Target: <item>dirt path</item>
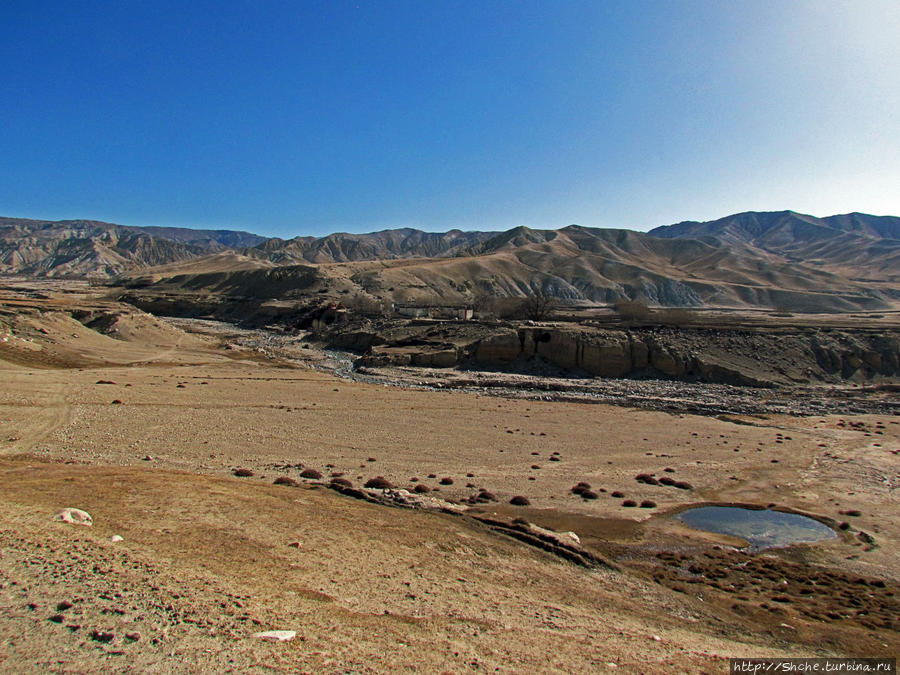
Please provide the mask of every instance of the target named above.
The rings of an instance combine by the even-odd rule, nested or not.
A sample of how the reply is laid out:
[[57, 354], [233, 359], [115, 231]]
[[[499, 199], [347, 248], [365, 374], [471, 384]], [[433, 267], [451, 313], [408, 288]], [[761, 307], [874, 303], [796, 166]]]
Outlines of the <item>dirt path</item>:
[[[0, 376], [4, 381], [0, 406], [0, 455], [12, 455], [26, 453], [70, 422], [71, 417], [71, 408], [66, 399], [67, 385], [59, 380], [44, 381], [36, 388], [32, 386], [34, 378], [25, 371], [14, 369], [0, 369]], [[11, 429], [10, 434], [4, 434], [7, 428]]]

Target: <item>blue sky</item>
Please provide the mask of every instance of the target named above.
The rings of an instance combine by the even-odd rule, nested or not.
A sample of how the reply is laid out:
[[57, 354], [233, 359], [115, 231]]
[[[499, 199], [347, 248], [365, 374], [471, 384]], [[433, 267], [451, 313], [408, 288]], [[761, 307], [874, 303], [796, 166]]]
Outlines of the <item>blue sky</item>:
[[4, 0], [0, 10], [0, 215], [53, 219], [88, 218], [128, 224], [242, 229], [282, 237], [411, 226], [429, 230], [581, 226], [644, 228], [690, 219], [707, 220], [740, 211], [792, 209], [821, 216], [851, 211], [900, 215], [900, 7], [898, 0], [622, 1], [466, 1], [182, 2]]

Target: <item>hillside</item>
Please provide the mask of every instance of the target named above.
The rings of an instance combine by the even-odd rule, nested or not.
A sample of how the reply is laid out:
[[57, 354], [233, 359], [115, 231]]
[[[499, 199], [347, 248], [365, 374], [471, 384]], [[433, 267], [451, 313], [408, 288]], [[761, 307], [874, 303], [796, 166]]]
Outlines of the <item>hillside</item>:
[[[707, 223], [685, 222], [642, 233], [626, 230], [589, 228], [573, 225], [553, 231], [520, 227], [504, 232], [461, 232], [431, 233], [409, 228], [364, 234], [335, 233], [321, 238], [267, 239], [243, 232], [127, 227], [92, 221], [35, 221], [0, 218], [0, 273], [42, 277], [76, 276], [100, 279], [121, 278], [128, 286], [234, 295], [249, 298], [302, 297], [304, 293], [332, 299], [348, 295], [377, 300], [439, 304], [471, 304], [478, 296], [523, 297], [540, 290], [571, 304], [605, 304], [627, 299], [663, 306], [768, 307], [803, 311], [830, 312], [891, 309], [900, 298], [900, 218], [850, 214], [820, 219], [788, 211], [771, 213], [745, 212]], [[273, 268], [285, 268], [284, 274], [273, 274]], [[311, 272], [293, 273], [311, 266]]]

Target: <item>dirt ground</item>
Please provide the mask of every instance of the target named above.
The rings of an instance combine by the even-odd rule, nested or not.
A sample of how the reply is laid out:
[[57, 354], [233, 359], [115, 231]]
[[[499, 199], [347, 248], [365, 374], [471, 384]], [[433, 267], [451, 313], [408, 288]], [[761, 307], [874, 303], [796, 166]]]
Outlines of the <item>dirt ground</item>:
[[[85, 307], [85, 297], [57, 295], [47, 299], [7, 292], [0, 318], [0, 476], [0, 672], [726, 672], [728, 656], [798, 655], [897, 655], [900, 569], [899, 426], [890, 416], [762, 417], [722, 419], [604, 405], [506, 399], [463, 392], [421, 391], [349, 381], [191, 334], [136, 310], [98, 333], [72, 318], [69, 305]], [[615, 568], [585, 569], [499, 534], [469, 517], [377, 506], [337, 494], [323, 486], [336, 473], [358, 485], [378, 475], [407, 490], [424, 483], [443, 498], [459, 502], [485, 488], [498, 499], [470, 511], [495, 518], [520, 518], [560, 531], [572, 530]], [[709, 503], [775, 504], [848, 526], [831, 542], [748, 555], [727, 546], [736, 542], [688, 529], [667, 516], [689, 504]], [[94, 517], [92, 528], [55, 522], [52, 516], [64, 506], [84, 509]], [[689, 490], [638, 483], [636, 474], [670, 475], [691, 485]], [[273, 644], [250, 637], [255, 631], [297, 630], [295, 641]], [[589, 482], [600, 498], [586, 501], [569, 491], [579, 481]], [[321, 471], [324, 482], [299, 478], [303, 467]], [[282, 474], [300, 482], [299, 488], [271, 484]], [[528, 508], [508, 505], [514, 494], [529, 498]], [[655, 508], [628, 508], [627, 500], [656, 502]], [[251, 477], [233, 477], [236, 468], [252, 470]], [[94, 314], [111, 308], [94, 298]]]

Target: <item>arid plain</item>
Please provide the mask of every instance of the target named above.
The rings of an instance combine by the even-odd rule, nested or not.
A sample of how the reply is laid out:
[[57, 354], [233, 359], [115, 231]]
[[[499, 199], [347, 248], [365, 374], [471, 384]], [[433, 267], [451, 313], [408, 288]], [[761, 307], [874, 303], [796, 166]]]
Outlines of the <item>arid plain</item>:
[[[517, 399], [466, 392], [425, 391], [346, 380], [316, 368], [317, 356], [286, 361], [105, 300], [86, 286], [57, 284], [52, 288], [4, 291], [0, 359], [0, 463], [4, 476], [0, 514], [0, 671], [7, 672], [656, 672], [725, 672], [728, 656], [896, 655], [900, 642], [897, 631], [900, 510], [897, 499], [900, 426], [891, 415], [705, 416], [596, 404]], [[687, 529], [669, 516], [699, 503], [773, 504], [845, 526], [831, 542], [749, 554], [734, 549], [735, 540]], [[400, 489], [423, 485], [452, 508], [428, 510], [377, 505], [327, 488], [335, 474], [359, 486], [380, 475]], [[489, 524], [517, 520], [521, 528], [574, 532], [597, 564], [583, 566], [522, 541]], [[79, 307], [99, 302], [122, 312], [113, 332], [96, 332], [73, 318]], [[67, 506], [90, 512], [92, 528], [56, 522], [54, 515]], [[636, 482], [641, 473], [678, 478], [689, 490]], [[270, 643], [250, 636], [265, 630], [296, 630], [292, 642]], [[570, 490], [580, 480], [589, 483], [599, 498], [584, 500]], [[466, 502], [483, 489], [497, 501]], [[527, 497], [528, 507], [508, 504], [516, 495]], [[321, 479], [301, 478], [304, 468], [320, 472]]]

